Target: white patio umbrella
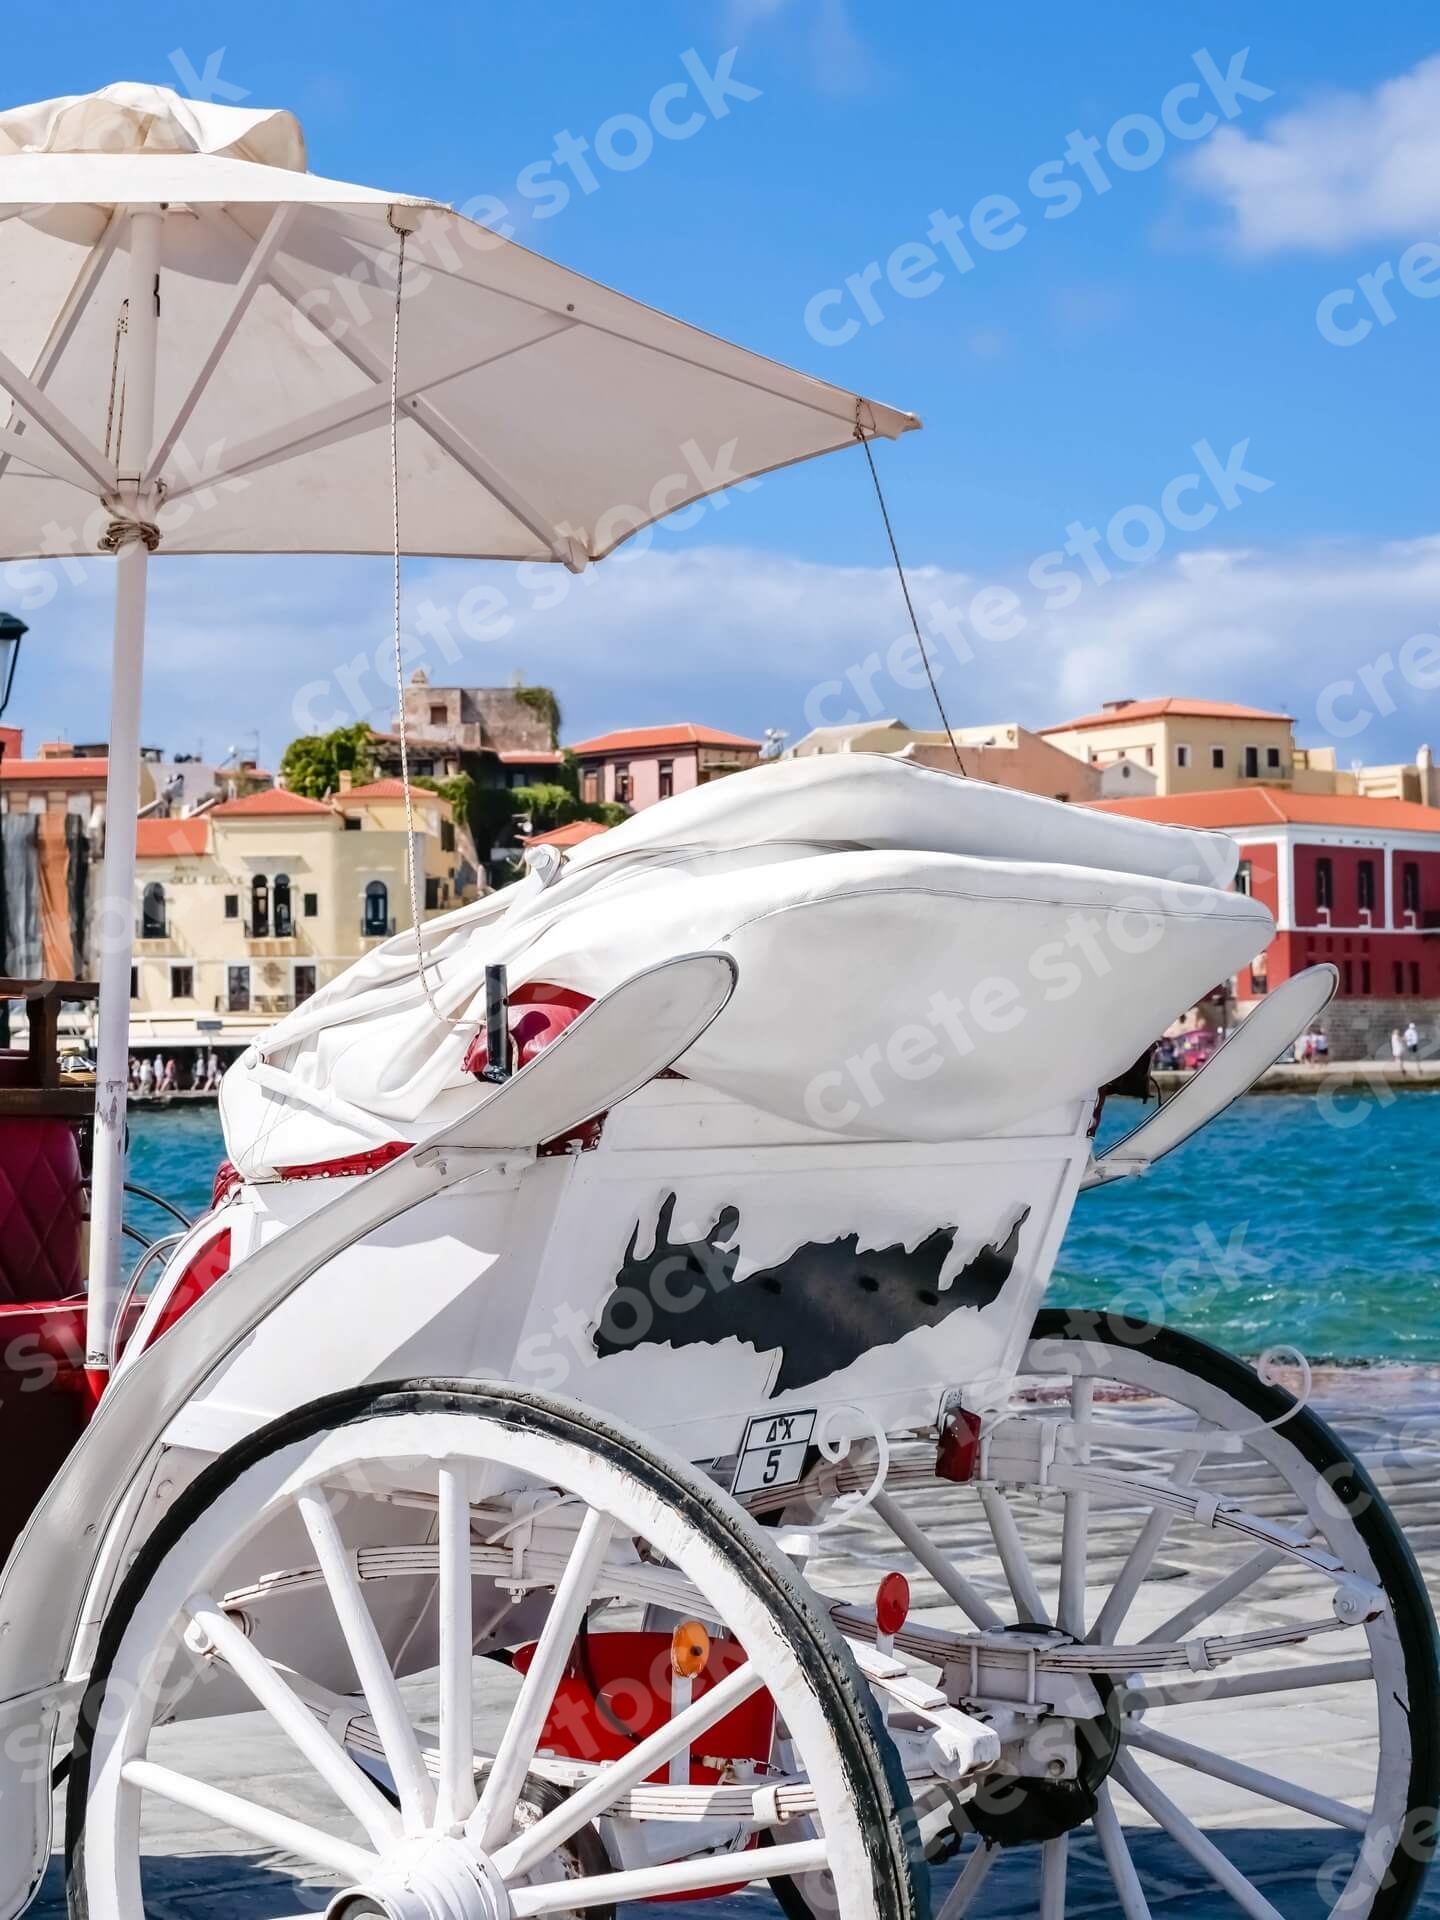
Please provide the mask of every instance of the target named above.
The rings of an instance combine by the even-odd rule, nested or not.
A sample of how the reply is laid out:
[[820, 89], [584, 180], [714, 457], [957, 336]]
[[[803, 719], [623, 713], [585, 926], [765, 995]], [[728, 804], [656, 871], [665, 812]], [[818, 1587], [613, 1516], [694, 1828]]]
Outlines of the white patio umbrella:
[[[394, 536], [391, 454], [392, 370], [404, 551], [456, 557], [556, 561], [578, 571], [643, 526], [722, 486], [877, 435], [894, 438], [919, 422], [700, 332], [539, 257], [432, 201], [331, 181], [306, 172], [303, 134], [292, 115], [189, 102], [164, 88], [126, 84], [0, 113], [0, 388], [12, 402], [0, 428], [0, 558], [114, 553], [117, 573], [105, 860], [90, 1284], [89, 1364], [107, 1367], [119, 1272], [141, 675], [149, 553], [390, 552]], [[404, 248], [404, 299], [395, 293]]]

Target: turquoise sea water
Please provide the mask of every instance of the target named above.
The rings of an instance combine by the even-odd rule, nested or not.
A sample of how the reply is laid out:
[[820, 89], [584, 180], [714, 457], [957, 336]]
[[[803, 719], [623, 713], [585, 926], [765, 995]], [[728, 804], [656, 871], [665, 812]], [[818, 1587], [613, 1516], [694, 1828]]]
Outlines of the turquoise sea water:
[[[1383, 1102], [1347, 1095], [1328, 1103], [1307, 1095], [1258, 1095], [1239, 1102], [1146, 1177], [1080, 1196], [1060, 1257], [1052, 1296], [1054, 1300], [1157, 1316], [1247, 1355], [1281, 1342], [1297, 1346], [1311, 1361], [1440, 1363], [1440, 1092], [1414, 1092]], [[204, 1209], [222, 1147], [215, 1109], [136, 1111], [130, 1179], [165, 1195], [192, 1215]], [[1102, 1146], [1137, 1123], [1143, 1112], [1136, 1102], [1112, 1102], [1102, 1128]], [[168, 1230], [152, 1209], [134, 1206], [130, 1217], [148, 1234]]]

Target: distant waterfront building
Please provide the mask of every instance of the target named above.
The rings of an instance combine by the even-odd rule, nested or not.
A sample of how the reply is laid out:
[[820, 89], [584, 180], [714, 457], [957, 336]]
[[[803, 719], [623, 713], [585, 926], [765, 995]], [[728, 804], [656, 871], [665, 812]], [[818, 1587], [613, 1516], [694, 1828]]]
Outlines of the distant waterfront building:
[[[411, 773], [444, 779], [469, 769], [482, 785], [516, 787], [555, 782], [563, 758], [555, 739], [553, 698], [546, 689], [520, 686], [493, 688], [432, 685], [424, 669], [418, 669], [404, 689], [403, 702]], [[378, 771], [396, 777], [400, 772], [399, 731], [375, 735], [373, 745]]]
[[[403, 790], [397, 781], [384, 780], [341, 792], [325, 803], [283, 790], [261, 791], [192, 816], [141, 820], [137, 837], [136, 936], [132, 974], [131, 1047], [138, 1051], [240, 1046], [389, 936], [411, 925]], [[423, 916], [445, 912], [474, 896], [474, 870], [464, 866], [450, 803], [437, 793], [418, 788], [414, 794]]]
[[1414, 1019], [1430, 1047], [1440, 1048], [1440, 810], [1407, 800], [1350, 795], [1314, 795], [1263, 786], [1095, 803], [1100, 809], [1144, 819], [1223, 831], [1240, 845], [1238, 888], [1261, 900], [1276, 918], [1277, 932], [1270, 946], [1228, 984], [1238, 1012], [1246, 1012], [1266, 993], [1314, 962], [1331, 961], [1341, 974], [1338, 994], [1325, 1019], [1334, 1058], [1388, 1057], [1390, 1032]]
[[1295, 743], [1293, 717], [1278, 712], [1217, 701], [1174, 696], [1154, 699], [1119, 699], [1105, 702], [1098, 712], [1039, 730], [1050, 743], [1101, 771], [1105, 798], [1131, 791], [1124, 772], [1127, 764], [1154, 776], [1154, 791], [1161, 796], [1232, 789], [1252, 782], [1304, 794], [1401, 799], [1440, 808], [1440, 777], [1428, 746], [1419, 748], [1414, 764], [1340, 767], [1335, 745], [1308, 747]]
[[759, 763], [762, 742], [747, 737], [689, 723], [617, 731], [577, 743], [570, 748], [579, 773], [581, 799], [588, 802], [613, 801], [638, 810], [671, 796]]
[[[1100, 772], [1058, 748], [1038, 733], [1013, 722], [954, 727], [953, 731], [966, 777], [1072, 803], [1098, 798], [1107, 790]], [[784, 757], [801, 759], [835, 753], [884, 753], [946, 772], [957, 772], [954, 749], [945, 731], [915, 731], [896, 718], [819, 728], [799, 739]], [[1114, 789], [1117, 793], [1131, 790], [1127, 784]], [[1146, 793], [1154, 789], [1143, 785], [1134, 790]]]

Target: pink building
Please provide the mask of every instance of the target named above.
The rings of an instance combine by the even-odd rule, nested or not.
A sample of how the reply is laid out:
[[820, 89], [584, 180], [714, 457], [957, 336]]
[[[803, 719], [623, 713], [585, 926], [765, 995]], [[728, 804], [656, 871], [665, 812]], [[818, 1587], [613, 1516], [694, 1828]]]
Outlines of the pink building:
[[759, 741], [710, 728], [683, 723], [615, 732], [577, 743], [570, 748], [579, 771], [581, 798], [587, 802], [616, 801], [637, 811], [665, 798], [759, 763]]

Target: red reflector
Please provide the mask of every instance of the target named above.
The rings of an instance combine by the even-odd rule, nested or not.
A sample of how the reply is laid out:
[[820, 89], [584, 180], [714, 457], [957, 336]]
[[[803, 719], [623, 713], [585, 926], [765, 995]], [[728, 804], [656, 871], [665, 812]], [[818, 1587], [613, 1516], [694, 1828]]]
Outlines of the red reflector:
[[972, 1480], [978, 1466], [982, 1416], [961, 1408], [953, 1411], [947, 1418], [940, 1434], [935, 1469], [937, 1477], [954, 1482], [963, 1483]]
[[911, 1595], [908, 1580], [899, 1572], [889, 1572], [880, 1582], [875, 1595], [875, 1614], [877, 1630], [883, 1635], [892, 1636], [904, 1625], [910, 1607]]

